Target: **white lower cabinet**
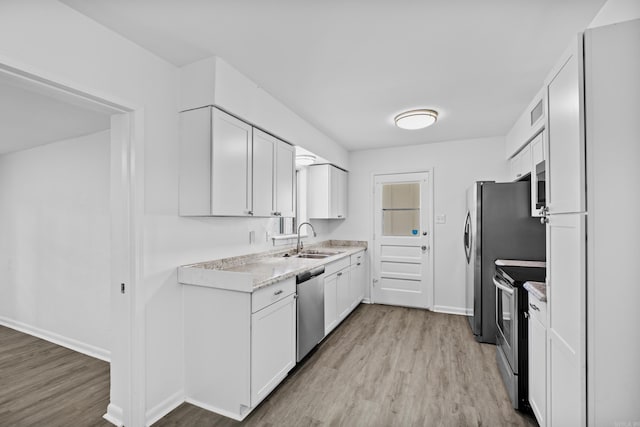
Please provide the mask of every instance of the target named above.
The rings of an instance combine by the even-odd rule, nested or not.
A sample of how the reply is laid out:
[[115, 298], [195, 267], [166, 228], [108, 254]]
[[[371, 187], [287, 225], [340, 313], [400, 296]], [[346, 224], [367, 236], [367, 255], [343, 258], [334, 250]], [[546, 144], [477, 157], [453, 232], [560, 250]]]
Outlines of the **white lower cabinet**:
[[338, 324], [338, 314], [337, 291], [337, 286], [338, 278], [337, 273], [325, 277], [324, 282], [324, 316], [325, 336], [329, 334]]
[[339, 321], [345, 318], [350, 313], [352, 306], [352, 298], [350, 278], [350, 269], [348, 268], [336, 273], [337, 278], [336, 289], [337, 308], [338, 318]]
[[184, 285], [184, 295], [185, 401], [237, 420], [242, 420], [281, 382], [295, 365], [296, 339], [296, 320], [295, 277], [262, 288], [251, 293], [199, 286]]
[[364, 297], [365, 280], [364, 259], [364, 250], [350, 257], [328, 264], [326, 268], [327, 274], [324, 281], [324, 296], [325, 304], [324, 308], [325, 322], [325, 337], [358, 306]]
[[529, 338], [528, 347], [529, 387], [528, 391], [529, 395], [529, 401], [533, 412], [540, 426], [543, 427], [546, 425], [546, 375], [547, 370], [546, 355], [547, 346], [546, 343], [546, 302], [541, 301], [529, 294], [529, 312], [528, 332]]
[[287, 297], [252, 314], [251, 343], [251, 404], [253, 408], [264, 399], [286, 376], [289, 371], [296, 365], [296, 303], [293, 293]]

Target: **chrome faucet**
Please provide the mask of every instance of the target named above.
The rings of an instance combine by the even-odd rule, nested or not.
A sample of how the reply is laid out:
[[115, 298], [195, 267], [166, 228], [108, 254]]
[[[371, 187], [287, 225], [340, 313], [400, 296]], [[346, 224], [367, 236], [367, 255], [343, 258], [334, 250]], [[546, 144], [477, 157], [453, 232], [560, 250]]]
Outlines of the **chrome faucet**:
[[317, 234], [312, 224], [308, 222], [302, 222], [298, 227], [297, 236], [297, 240], [296, 253], [300, 253], [300, 251], [303, 247], [302, 242], [301, 244], [301, 239], [300, 235], [301, 227], [306, 224], [310, 226], [313, 232], [313, 236], [316, 238]]

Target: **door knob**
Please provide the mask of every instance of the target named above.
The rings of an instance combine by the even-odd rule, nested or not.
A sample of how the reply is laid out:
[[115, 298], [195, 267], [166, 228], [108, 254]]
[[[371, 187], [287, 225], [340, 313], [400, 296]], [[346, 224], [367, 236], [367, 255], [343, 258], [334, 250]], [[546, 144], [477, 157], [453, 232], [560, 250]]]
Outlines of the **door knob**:
[[425, 231], [421, 234], [424, 236], [428, 235], [427, 234], [427, 232]]
[[427, 250], [427, 246], [426, 245], [422, 245], [424, 246], [421, 246], [422, 251], [426, 251]]

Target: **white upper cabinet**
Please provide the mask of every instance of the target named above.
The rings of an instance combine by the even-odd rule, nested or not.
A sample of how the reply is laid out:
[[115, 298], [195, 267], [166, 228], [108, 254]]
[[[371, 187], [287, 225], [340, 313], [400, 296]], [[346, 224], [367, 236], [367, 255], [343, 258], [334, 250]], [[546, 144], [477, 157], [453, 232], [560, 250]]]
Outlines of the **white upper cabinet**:
[[332, 165], [326, 164], [309, 166], [308, 173], [308, 218], [328, 218], [345, 219], [347, 214], [347, 172]]
[[542, 88], [537, 94], [525, 110], [518, 119], [507, 135], [505, 143], [506, 153], [506, 158], [510, 159], [525, 145], [544, 129], [546, 120], [545, 121], [546, 113], [546, 88]]
[[223, 112], [211, 107], [206, 107], [180, 113], [181, 124], [180, 135], [180, 215], [189, 216], [206, 216], [210, 215], [231, 216], [241, 216], [250, 214], [251, 206], [251, 184], [252, 130], [251, 126]]
[[180, 216], [284, 216], [291, 217], [295, 215], [295, 164], [294, 147], [214, 107], [205, 107], [180, 113], [181, 120], [180, 187]]
[[253, 136], [253, 211], [255, 216], [276, 216], [291, 217], [295, 216], [295, 148], [288, 144], [254, 127]]
[[523, 179], [531, 174], [531, 145], [526, 145], [522, 150], [511, 159], [510, 158], [509, 165], [510, 175], [511, 181], [518, 181]]
[[546, 187], [547, 191], [546, 203], [550, 214], [557, 213], [572, 213], [585, 211], [585, 151], [584, 128], [583, 59], [583, 43], [581, 37], [564, 56], [558, 67], [552, 72], [548, 82], [548, 125], [547, 134], [548, 138], [547, 181]]

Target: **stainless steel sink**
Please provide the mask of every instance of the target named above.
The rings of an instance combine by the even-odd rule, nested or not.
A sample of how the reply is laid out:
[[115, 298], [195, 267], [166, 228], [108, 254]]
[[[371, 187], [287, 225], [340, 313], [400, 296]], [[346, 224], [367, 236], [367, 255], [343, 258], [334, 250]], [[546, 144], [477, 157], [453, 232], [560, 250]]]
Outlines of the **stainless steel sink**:
[[301, 253], [294, 256], [300, 258], [317, 259], [321, 259], [326, 258], [332, 256], [332, 254], [314, 253]]
[[321, 255], [332, 256], [341, 253], [341, 251], [318, 250], [315, 249], [309, 249], [301, 252], [301, 254]]
[[301, 252], [297, 254], [293, 253], [286, 253], [283, 257], [292, 257], [312, 259], [321, 259], [334, 256], [344, 251], [319, 250], [315, 249], [309, 249]]

